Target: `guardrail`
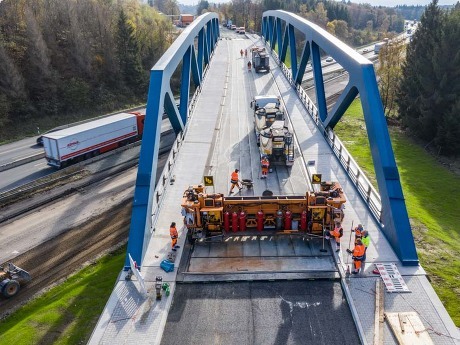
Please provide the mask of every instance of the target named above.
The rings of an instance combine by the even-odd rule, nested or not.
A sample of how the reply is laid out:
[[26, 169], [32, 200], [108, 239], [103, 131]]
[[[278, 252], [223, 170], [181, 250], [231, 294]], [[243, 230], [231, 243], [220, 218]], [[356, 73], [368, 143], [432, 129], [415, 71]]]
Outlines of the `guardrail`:
[[281, 69], [283, 73], [289, 82], [296, 90], [298, 96], [311, 118], [315, 123], [317, 127], [323, 134], [325, 139], [328, 144], [355, 186], [358, 192], [366, 202], [372, 214], [379, 223], [382, 223], [382, 206], [380, 196], [365, 174], [353, 158], [339, 138], [330, 127], [325, 129], [319, 117], [318, 110], [303, 88], [299, 85], [295, 85], [290, 69], [286, 65], [280, 61], [276, 52], [272, 50], [272, 55]]

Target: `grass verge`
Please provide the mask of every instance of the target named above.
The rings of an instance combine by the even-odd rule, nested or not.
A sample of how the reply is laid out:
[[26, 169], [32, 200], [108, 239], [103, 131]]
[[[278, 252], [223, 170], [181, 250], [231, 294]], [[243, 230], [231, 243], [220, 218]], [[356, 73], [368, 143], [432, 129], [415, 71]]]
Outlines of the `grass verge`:
[[123, 247], [116, 251], [103, 257], [93, 264], [86, 267], [62, 283], [26, 305], [10, 316], [0, 322], [0, 344], [86, 344], [105, 305], [113, 289], [115, 281], [123, 264], [127, 248]]
[[[460, 177], [441, 165], [429, 154], [397, 128], [390, 127], [390, 134], [412, 228], [420, 261], [422, 265], [429, 275], [433, 286], [457, 327], [460, 327], [460, 229], [458, 225], [458, 215], [460, 187]], [[355, 100], [335, 129], [336, 132], [352, 155], [374, 185], [376, 185], [375, 175], [360, 100]]]

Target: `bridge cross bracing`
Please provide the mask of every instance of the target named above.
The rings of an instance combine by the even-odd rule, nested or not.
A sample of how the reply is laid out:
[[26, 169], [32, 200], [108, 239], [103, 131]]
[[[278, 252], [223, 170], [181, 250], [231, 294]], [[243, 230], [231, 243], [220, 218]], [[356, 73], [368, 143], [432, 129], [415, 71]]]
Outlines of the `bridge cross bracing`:
[[[228, 193], [228, 175], [236, 166], [241, 168], [243, 177], [248, 176], [255, 180], [254, 194], [259, 194], [267, 187], [280, 194], [303, 194], [308, 184], [305, 162], [311, 160], [317, 162], [315, 169], [327, 179], [339, 181], [344, 188], [347, 198], [344, 225], [344, 238], [348, 238], [352, 219], [358, 219], [364, 223], [371, 233], [372, 243], [368, 253], [367, 272], [371, 271], [374, 262], [400, 262], [363, 199], [357, 195], [354, 185], [324, 138], [323, 133], [306, 112], [305, 105], [280, 68], [274, 68], [271, 74], [257, 75], [246, 71], [245, 60], [239, 58], [238, 53], [241, 48], [248, 48], [254, 44], [263, 44], [258, 37], [248, 35], [248, 39], [222, 40], [217, 43], [199, 93], [193, 99], [193, 110], [186, 120], [185, 136], [181, 136], [170, 157], [171, 167], [166, 170], [167, 176], [166, 183], [158, 194], [161, 201], [151, 215], [154, 228], [151, 240], [146, 242], [145, 254], [142, 258], [142, 271], [149, 294], [145, 296], [138, 291], [138, 281], [125, 281], [122, 274], [92, 336], [90, 344], [116, 344], [121, 343], [152, 344], [167, 343], [171, 332], [168, 323], [168, 314], [175, 294], [178, 269], [168, 274], [160, 269], [160, 261], [169, 253], [170, 243], [168, 228], [171, 221], [181, 224], [180, 203], [183, 191], [189, 184], [199, 182], [204, 174], [215, 175], [216, 192]], [[276, 170], [265, 182], [256, 178], [260, 172], [252, 125], [252, 114], [248, 105], [252, 95], [270, 93], [282, 95], [296, 136], [298, 159], [290, 172], [281, 168]], [[387, 311], [403, 311], [410, 306], [417, 308], [424, 320], [441, 332], [455, 335], [455, 327], [430, 285], [421, 267], [400, 267], [401, 272], [413, 294], [388, 297]], [[372, 313], [374, 300], [372, 292], [377, 278], [367, 273], [362, 279], [351, 279], [347, 284], [349, 291], [349, 303], [355, 307], [355, 327], [359, 330], [361, 343], [372, 342], [373, 333]], [[279, 246], [277, 260], [299, 277], [311, 270], [334, 270], [338, 275], [348, 260], [343, 251], [333, 257], [330, 252], [322, 258], [316, 249], [315, 256], [319, 258], [315, 265], [296, 266], [294, 260], [305, 248], [305, 244], [291, 239]], [[250, 258], [266, 255], [263, 250], [273, 250], [266, 242], [246, 239], [244, 243], [239, 243], [238, 249], [241, 261], [251, 270]], [[225, 260], [226, 256], [235, 253], [235, 247], [211, 245], [206, 258], [200, 253], [203, 262]], [[154, 283], [156, 275], [162, 275], [164, 281], [171, 283], [171, 297], [155, 302]], [[180, 229], [180, 248], [176, 262], [180, 260], [185, 243], [185, 229]], [[241, 273], [236, 266], [225, 265], [233, 280]], [[437, 343], [454, 344], [451, 339], [435, 335]], [[200, 261], [193, 257], [190, 268], [201, 270]], [[266, 279], [276, 277], [276, 271], [262, 276]], [[189, 330], [194, 337], [199, 335]], [[243, 331], [236, 328], [236, 333]], [[386, 335], [390, 337], [388, 329]], [[199, 343], [199, 338], [194, 338]]]

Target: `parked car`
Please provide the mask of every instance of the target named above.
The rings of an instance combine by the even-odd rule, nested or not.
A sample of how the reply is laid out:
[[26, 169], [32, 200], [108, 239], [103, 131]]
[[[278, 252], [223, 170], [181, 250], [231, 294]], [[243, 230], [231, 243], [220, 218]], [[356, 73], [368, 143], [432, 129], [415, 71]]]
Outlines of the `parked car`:
[[369, 51], [368, 48], [364, 48], [362, 52], [365, 53], [367, 53]]
[[236, 25], [232, 25], [231, 28], [231, 30], [236, 30]]
[[237, 32], [240, 34], [245, 34], [245, 27], [239, 27]]
[[326, 58], [326, 62], [332, 62], [335, 60], [331, 57], [327, 57], [329, 58]]

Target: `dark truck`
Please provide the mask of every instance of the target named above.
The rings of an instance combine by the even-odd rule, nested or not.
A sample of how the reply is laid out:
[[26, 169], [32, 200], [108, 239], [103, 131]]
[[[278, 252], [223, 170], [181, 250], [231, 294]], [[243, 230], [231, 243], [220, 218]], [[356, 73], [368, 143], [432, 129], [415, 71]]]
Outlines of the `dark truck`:
[[264, 47], [254, 47], [250, 50], [252, 50], [252, 65], [256, 72], [257, 73], [258, 73], [263, 70], [264, 71], [269, 72], [270, 70], [268, 53]]

